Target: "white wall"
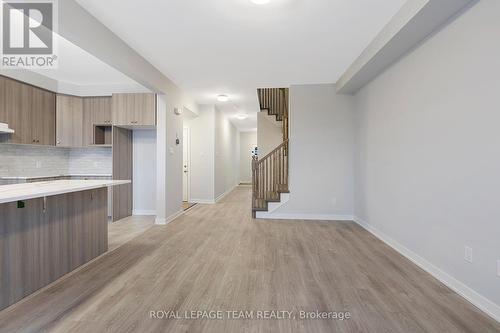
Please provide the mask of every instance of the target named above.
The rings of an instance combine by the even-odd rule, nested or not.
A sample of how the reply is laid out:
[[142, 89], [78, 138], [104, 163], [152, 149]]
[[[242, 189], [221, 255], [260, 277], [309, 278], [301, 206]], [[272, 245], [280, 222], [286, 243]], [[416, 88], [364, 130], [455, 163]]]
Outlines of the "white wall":
[[239, 133], [234, 125], [217, 108], [212, 105], [204, 105], [200, 106], [199, 115], [194, 118], [185, 118], [184, 122], [184, 126], [190, 128], [190, 139], [191, 143], [190, 152], [190, 202], [213, 203], [222, 195], [239, 183], [240, 143]]
[[283, 142], [282, 126], [282, 122], [278, 122], [275, 118], [275, 116], [268, 115], [266, 111], [262, 111], [257, 113], [257, 133], [258, 153], [260, 158], [264, 157], [278, 146]]
[[216, 199], [220, 197], [239, 183], [239, 174], [240, 148], [239, 133], [235, 126], [226, 118], [222, 112], [215, 108], [215, 151], [214, 168], [215, 172], [214, 183], [214, 195]]
[[74, 0], [66, 0], [58, 2], [58, 14], [59, 34], [66, 39], [129, 77], [151, 91], [161, 94], [158, 105], [157, 124], [157, 192], [156, 223], [161, 224], [166, 223], [182, 211], [182, 148], [174, 144], [176, 135], [182, 135], [182, 118], [174, 114], [174, 108], [181, 108], [186, 107], [196, 113], [198, 106], [190, 97], [185, 94], [168, 78], [159, 71], [121, 39], [84, 9]]
[[213, 106], [201, 106], [198, 117], [190, 119], [185, 119], [184, 125], [190, 129], [190, 167], [189, 171], [190, 181], [190, 202], [214, 202], [214, 156], [215, 134], [215, 111]]
[[156, 144], [157, 136], [155, 130], [134, 130], [133, 134], [133, 211], [134, 215], [156, 215]]
[[250, 132], [240, 132], [240, 164], [239, 179], [240, 183], [250, 183], [252, 180], [252, 170], [251, 165], [252, 161], [251, 152], [257, 145], [257, 131], [252, 131]]
[[324, 85], [309, 85], [291, 86], [290, 94], [290, 200], [275, 212], [284, 217], [297, 217], [325, 219], [353, 218], [353, 189], [354, 111], [354, 98], [350, 96], [336, 95], [334, 85]]
[[[436, 272], [478, 304], [478, 299], [483, 309], [488, 308], [500, 319], [500, 280], [497, 274], [497, 262], [500, 258], [500, 97], [500, 45], [498, 41], [500, 0], [483, 0], [388, 70], [359, 92], [357, 98], [358, 145], [356, 179], [356, 215], [363, 221], [434, 267]], [[464, 246], [473, 248], [473, 263], [464, 262]], [[493, 304], [478, 296], [475, 292], [489, 299]]]

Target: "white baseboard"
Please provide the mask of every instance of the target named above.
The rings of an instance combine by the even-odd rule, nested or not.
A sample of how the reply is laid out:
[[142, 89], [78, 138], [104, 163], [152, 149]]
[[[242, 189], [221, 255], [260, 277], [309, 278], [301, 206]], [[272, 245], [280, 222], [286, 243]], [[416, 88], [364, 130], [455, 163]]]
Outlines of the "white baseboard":
[[173, 221], [183, 215], [185, 211], [182, 209], [177, 212], [169, 216], [166, 220], [166, 222], [167, 224]]
[[166, 218], [156, 218], [155, 220], [155, 224], [158, 225], [166, 225], [173, 221], [184, 214], [185, 211], [183, 210], [179, 210], [179, 211], [173, 214]]
[[160, 218], [156, 217], [155, 219], [155, 223], [153, 224], [158, 225], [166, 225], [167, 223], [167, 219], [165, 218]]
[[190, 198], [189, 201], [190, 203], [207, 204], [214, 204], [222, 199], [226, 196], [238, 186], [240, 185], [236, 184], [215, 199], [204, 199]]
[[137, 216], [152, 216], [156, 215], [156, 211], [154, 210], [133, 210], [132, 215]]
[[488, 315], [500, 323], [500, 306], [491, 301], [471, 288], [434, 265], [425, 259], [404, 246], [368, 223], [357, 217], [353, 217], [355, 222], [382, 241], [418, 266], [430, 274], [441, 282], [474, 305]]
[[190, 198], [189, 202], [191, 203], [206, 204], [213, 204], [216, 202], [212, 199], [200, 199]]
[[221, 200], [226, 196], [238, 186], [238, 184], [233, 185], [230, 189], [229, 189], [222, 194], [218, 196], [215, 200], [215, 202], [219, 202]]
[[257, 218], [268, 219], [276, 219], [299, 220], [313, 220], [318, 221], [316, 220], [331, 221], [353, 221], [354, 217], [351, 215], [322, 214], [305, 214], [283, 213], [276, 213], [260, 212], [256, 213]]

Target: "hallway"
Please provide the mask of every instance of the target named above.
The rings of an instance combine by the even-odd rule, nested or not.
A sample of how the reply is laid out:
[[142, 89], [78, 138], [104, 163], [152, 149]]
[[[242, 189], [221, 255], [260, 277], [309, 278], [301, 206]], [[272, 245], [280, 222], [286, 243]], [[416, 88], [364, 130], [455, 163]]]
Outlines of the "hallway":
[[[500, 332], [500, 326], [463, 299], [354, 223], [251, 220], [251, 187], [239, 186], [219, 203], [213, 205], [198, 204], [168, 226], [151, 226], [129, 242], [100, 257], [73, 274], [70, 274], [32, 296], [0, 313], [0, 332]], [[184, 316], [186, 311], [223, 311], [224, 319], [227, 319], [229, 310], [265, 311], [262, 310], [289, 311], [297, 318], [220, 320], [220, 319], [161, 319], [150, 318], [150, 311], [178, 311], [177, 316]], [[350, 312], [351, 319], [298, 319], [299, 311]]]

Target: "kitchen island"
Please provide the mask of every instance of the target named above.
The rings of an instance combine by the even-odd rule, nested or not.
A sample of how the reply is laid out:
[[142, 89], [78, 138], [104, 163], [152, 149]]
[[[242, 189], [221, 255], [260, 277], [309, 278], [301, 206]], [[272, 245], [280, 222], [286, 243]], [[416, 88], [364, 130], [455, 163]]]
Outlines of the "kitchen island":
[[107, 210], [108, 200], [107, 187], [129, 184], [130, 180], [57, 180], [44, 182], [16, 184], [0, 186], [0, 310], [14, 303], [107, 251], [108, 247]]

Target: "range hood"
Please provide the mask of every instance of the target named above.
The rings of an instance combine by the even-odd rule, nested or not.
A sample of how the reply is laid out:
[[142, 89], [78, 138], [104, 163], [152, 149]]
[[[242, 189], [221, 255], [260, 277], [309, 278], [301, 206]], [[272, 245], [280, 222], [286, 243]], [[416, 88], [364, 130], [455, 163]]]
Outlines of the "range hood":
[[14, 133], [14, 130], [10, 129], [8, 125], [9, 124], [1, 123], [0, 124], [0, 134], [9, 133]]

